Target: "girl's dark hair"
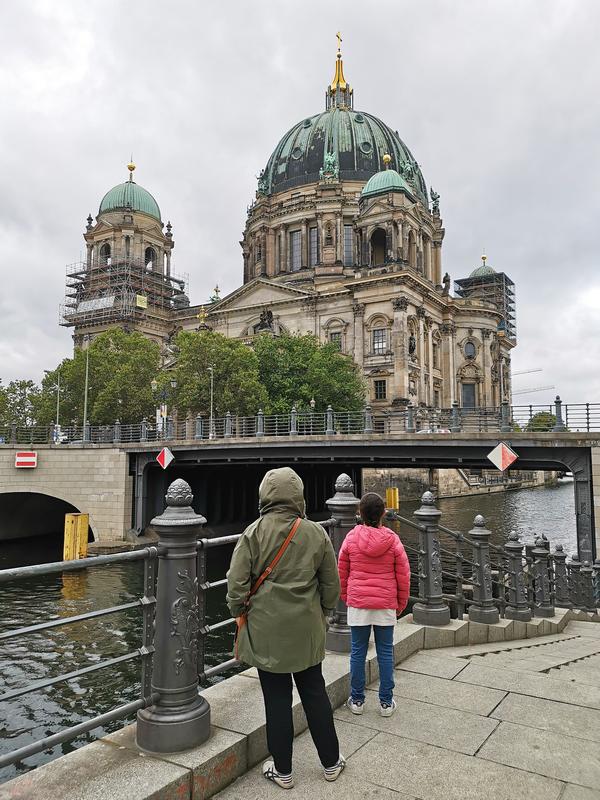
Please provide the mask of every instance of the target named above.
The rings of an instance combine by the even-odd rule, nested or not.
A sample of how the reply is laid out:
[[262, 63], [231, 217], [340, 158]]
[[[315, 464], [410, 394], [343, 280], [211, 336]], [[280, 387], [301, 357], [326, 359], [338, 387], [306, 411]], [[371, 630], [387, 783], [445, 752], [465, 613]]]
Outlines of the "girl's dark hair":
[[368, 492], [360, 499], [359, 512], [364, 524], [374, 527], [378, 527], [385, 510], [385, 505], [381, 496], [376, 493]]

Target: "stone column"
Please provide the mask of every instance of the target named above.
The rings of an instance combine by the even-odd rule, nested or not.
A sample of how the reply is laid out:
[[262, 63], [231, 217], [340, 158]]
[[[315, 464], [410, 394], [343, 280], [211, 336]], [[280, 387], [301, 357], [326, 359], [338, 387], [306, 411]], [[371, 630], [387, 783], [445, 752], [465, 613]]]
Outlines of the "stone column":
[[170, 277], [171, 271], [171, 250], [170, 248], [165, 251], [166, 253], [166, 275]]
[[427, 340], [426, 345], [428, 349], [428, 355], [429, 367], [428, 371], [429, 375], [428, 380], [428, 406], [433, 406], [433, 351], [432, 328], [432, 320], [428, 320], [426, 336]]
[[266, 260], [266, 272], [267, 276], [271, 277], [275, 275], [275, 232], [273, 228], [268, 228], [265, 235], [266, 239], [266, 251], [263, 256]]
[[[342, 474], [336, 479], [334, 496], [326, 501], [327, 508], [338, 524], [333, 528], [332, 537], [332, 542], [337, 558], [346, 534], [356, 525], [356, 516], [360, 500], [354, 494], [354, 488], [351, 478], [346, 474]], [[332, 621], [326, 637], [326, 648], [334, 652], [349, 653], [351, 648], [351, 632], [347, 622], [347, 609], [345, 603], [340, 599], [333, 616]]]
[[308, 219], [304, 218], [302, 221], [301, 236], [301, 266], [303, 269], [308, 267], [309, 260], [308, 255]]
[[280, 271], [281, 245], [281, 226], [278, 226], [275, 230], [275, 238], [274, 261], [274, 275], [278, 275]]
[[337, 213], [336, 216], [336, 261], [343, 261], [343, 232], [342, 217], [341, 213]]
[[399, 397], [409, 398], [409, 369], [407, 335], [407, 320], [408, 298], [401, 296], [392, 300], [393, 312], [392, 339], [392, 349], [394, 353], [396, 367], [395, 372]]
[[287, 229], [287, 225], [283, 224], [281, 228], [280, 261], [280, 272], [284, 273], [288, 271], [288, 252]]
[[439, 285], [441, 284], [442, 267], [441, 256], [441, 251], [442, 241], [433, 241], [433, 280], [434, 284]]
[[167, 509], [150, 523], [159, 531], [159, 558], [152, 686], [152, 692], [159, 695], [156, 704], [138, 712], [136, 737], [137, 745], [143, 750], [156, 753], [180, 752], [197, 746], [208, 739], [210, 734], [210, 708], [208, 703], [198, 692], [198, 638], [201, 634], [198, 612], [198, 594], [196, 558], [197, 542], [206, 519], [194, 512], [191, 506], [193, 499], [190, 486], [179, 478], [170, 485], [166, 497]]
[[88, 271], [91, 268], [92, 264], [92, 257], [93, 245], [90, 243], [86, 243], [86, 263]]
[[364, 362], [364, 317], [365, 305], [360, 303], [353, 303], [354, 323], [354, 360], [362, 369]]
[[482, 395], [480, 399], [481, 405], [486, 406], [493, 401], [491, 386], [491, 369], [488, 348], [489, 350], [489, 341], [490, 333], [489, 329], [481, 329], [482, 343], [482, 356], [481, 360], [483, 380]]
[[420, 367], [419, 380], [418, 402], [424, 402], [426, 398], [425, 397], [425, 339], [424, 324], [425, 310], [422, 306], [417, 308], [418, 328], [418, 333], [419, 343], [418, 350]]

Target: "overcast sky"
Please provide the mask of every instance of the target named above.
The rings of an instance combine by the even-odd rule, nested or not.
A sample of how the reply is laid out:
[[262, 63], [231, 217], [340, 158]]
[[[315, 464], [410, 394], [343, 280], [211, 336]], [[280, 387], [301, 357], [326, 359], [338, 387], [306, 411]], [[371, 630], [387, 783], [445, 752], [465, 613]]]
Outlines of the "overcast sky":
[[38, 379], [72, 351], [71, 330], [58, 327], [58, 309], [64, 294], [65, 266], [82, 258], [85, 217], [96, 214], [103, 193], [127, 177], [125, 165], [133, 151], [137, 181], [156, 196], [164, 221], [172, 221], [175, 244], [173, 272], [188, 275], [192, 303], [205, 301], [217, 281], [224, 295], [242, 283], [241, 233], [258, 174], [283, 133], [299, 120], [323, 109], [325, 87], [333, 75], [337, 29], [342, 30], [345, 73], [355, 90], [355, 108], [377, 115], [400, 134], [421, 166], [426, 182], [438, 191], [446, 231], [442, 266], [454, 278], [466, 276], [479, 262], [484, 247], [490, 264], [516, 282], [518, 342], [513, 359], [514, 370], [542, 368], [543, 372], [515, 377], [514, 389], [554, 384], [556, 389], [515, 398], [515, 402], [547, 402], [558, 390], [566, 402], [600, 401], [600, 271], [599, 267], [600, 161], [600, 3], [596, 0], [381, 0], [339, 3], [308, 0], [231, 0], [219, 3], [101, 0], [7, 0], [0, 32], [0, 241], [2, 247], [0, 301], [0, 377]]

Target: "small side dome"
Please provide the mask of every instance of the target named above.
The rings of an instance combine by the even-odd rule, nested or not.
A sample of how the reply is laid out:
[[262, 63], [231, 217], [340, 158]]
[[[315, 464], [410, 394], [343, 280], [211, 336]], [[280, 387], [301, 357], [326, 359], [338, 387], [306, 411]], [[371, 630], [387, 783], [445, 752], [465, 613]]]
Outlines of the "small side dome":
[[114, 211], [137, 211], [153, 217], [160, 222], [161, 216], [159, 207], [153, 196], [145, 189], [132, 180], [135, 165], [131, 162], [128, 166], [130, 173], [129, 180], [110, 189], [103, 197], [99, 209], [99, 214]]
[[403, 192], [413, 197], [413, 193], [405, 180], [396, 170], [388, 168], [372, 176], [366, 183], [361, 192], [361, 198], [383, 194], [390, 192]]
[[494, 268], [486, 264], [487, 256], [483, 255], [482, 258], [482, 264], [472, 271], [469, 277], [473, 278], [496, 274]]

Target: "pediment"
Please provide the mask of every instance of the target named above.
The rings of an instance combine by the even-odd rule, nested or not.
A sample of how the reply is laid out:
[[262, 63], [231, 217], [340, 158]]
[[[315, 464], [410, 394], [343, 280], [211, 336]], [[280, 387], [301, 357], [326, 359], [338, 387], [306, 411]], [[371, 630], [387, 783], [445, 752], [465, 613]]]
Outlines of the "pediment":
[[219, 313], [241, 309], [245, 309], [290, 301], [295, 299], [299, 301], [315, 296], [314, 292], [307, 291], [293, 287], [278, 285], [262, 279], [256, 279], [228, 295], [217, 304], [211, 306], [210, 313]]

